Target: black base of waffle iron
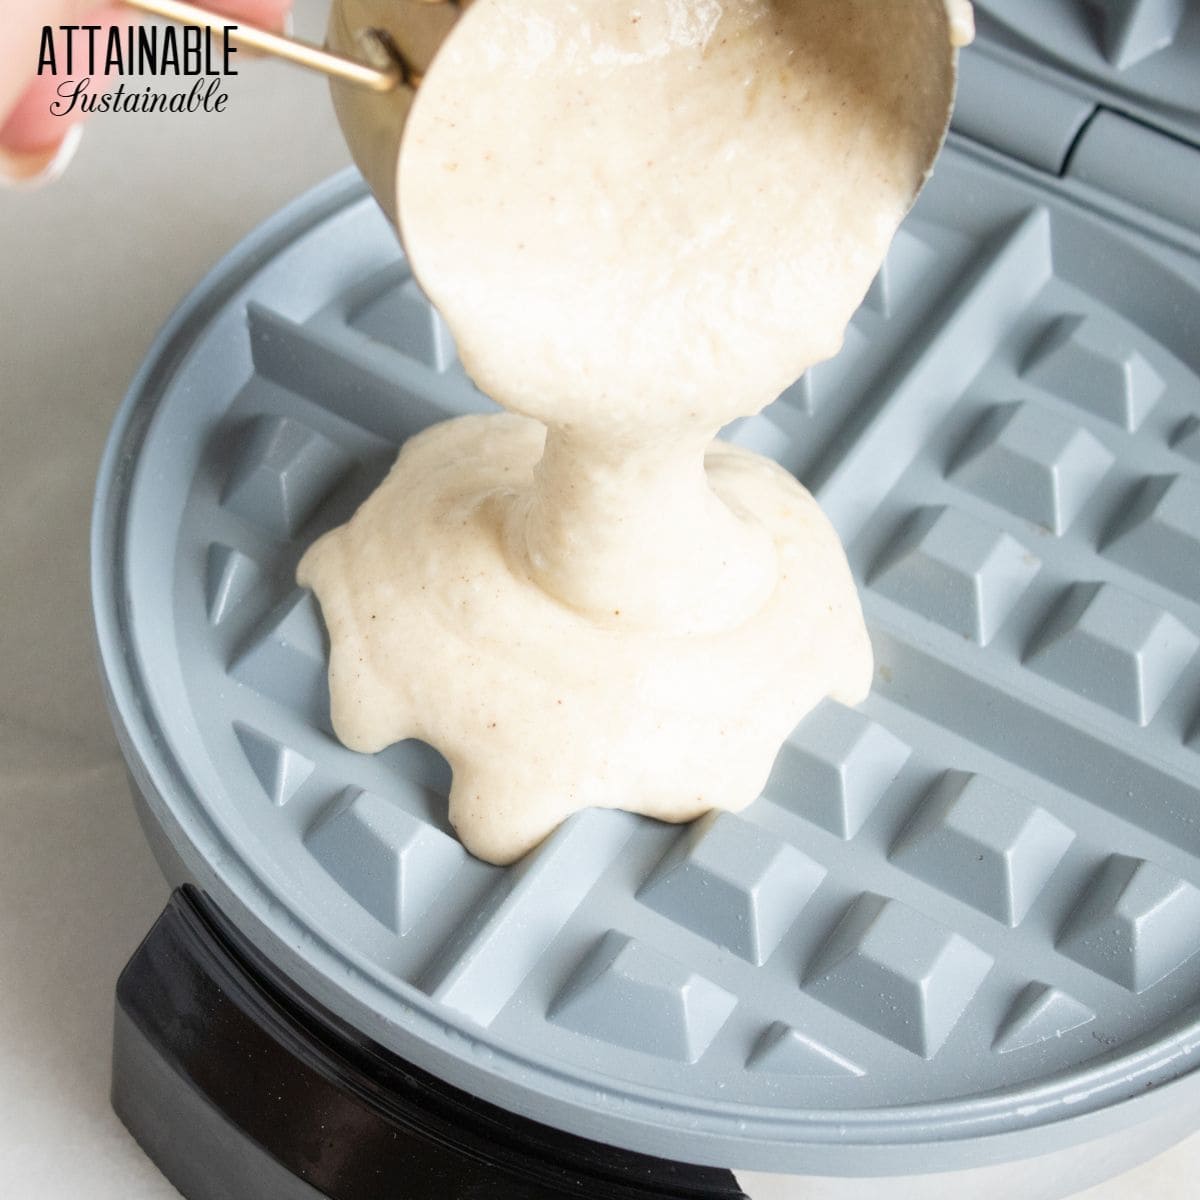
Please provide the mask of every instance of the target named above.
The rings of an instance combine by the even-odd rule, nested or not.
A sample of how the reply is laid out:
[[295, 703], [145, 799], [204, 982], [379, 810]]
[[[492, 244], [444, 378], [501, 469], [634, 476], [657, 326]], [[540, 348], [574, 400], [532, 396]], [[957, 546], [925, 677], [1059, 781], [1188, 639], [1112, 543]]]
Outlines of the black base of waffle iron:
[[114, 1109], [149, 1156], [188, 1200], [555, 1200], [570, 1197], [591, 1200], [746, 1200], [728, 1171], [671, 1163], [564, 1134], [475, 1099], [402, 1061], [322, 1009], [249, 948], [206, 898], [188, 888], [177, 891], [121, 975], [116, 994], [112, 1097]]

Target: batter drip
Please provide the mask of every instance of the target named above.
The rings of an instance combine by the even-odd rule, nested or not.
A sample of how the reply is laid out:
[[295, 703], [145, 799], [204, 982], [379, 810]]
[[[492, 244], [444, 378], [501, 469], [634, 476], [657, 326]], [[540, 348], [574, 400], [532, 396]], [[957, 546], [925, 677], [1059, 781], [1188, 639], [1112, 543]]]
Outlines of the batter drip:
[[857, 704], [869, 690], [873, 659], [853, 582], [837, 536], [808, 493], [775, 463], [712, 439], [726, 422], [758, 411], [806, 369], [835, 352], [938, 148], [953, 92], [953, 42], [966, 37], [970, 6], [918, 0], [476, 0], [439, 53], [410, 114], [399, 166], [400, 225], [414, 272], [454, 333], [465, 370], [510, 412], [448, 421], [409, 440], [387, 479], [346, 526], [325, 536], [303, 557], [298, 578], [317, 592], [330, 634], [333, 725], [345, 744], [370, 753], [407, 736], [430, 741], [453, 767], [450, 818], [468, 850], [495, 863], [514, 861], [582, 806], [620, 807], [677, 822], [716, 807], [739, 810], [759, 795], [782, 739], [824, 695]]

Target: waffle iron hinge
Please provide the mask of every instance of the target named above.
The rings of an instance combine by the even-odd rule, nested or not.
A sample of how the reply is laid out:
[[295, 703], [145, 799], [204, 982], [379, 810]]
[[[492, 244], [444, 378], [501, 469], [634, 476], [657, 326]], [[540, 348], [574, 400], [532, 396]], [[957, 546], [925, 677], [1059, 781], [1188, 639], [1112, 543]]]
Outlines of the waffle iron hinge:
[[1189, 241], [1200, 235], [1200, 145], [1154, 126], [1144, 115], [1120, 111], [1112, 98], [1098, 94], [1077, 81], [1071, 81], [982, 43], [962, 56], [953, 130], [960, 135], [1035, 170], [1064, 180], [1070, 192], [1090, 191], [1102, 199], [1116, 201], [1127, 219], [1136, 210], [1169, 224]]

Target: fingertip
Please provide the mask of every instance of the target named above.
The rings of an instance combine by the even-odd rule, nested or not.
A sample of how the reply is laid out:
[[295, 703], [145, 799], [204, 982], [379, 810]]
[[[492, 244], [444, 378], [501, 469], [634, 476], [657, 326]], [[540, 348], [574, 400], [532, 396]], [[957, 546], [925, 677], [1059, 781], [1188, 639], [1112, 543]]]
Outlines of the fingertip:
[[22, 158], [51, 154], [84, 119], [84, 115], [78, 112], [65, 116], [56, 116], [50, 107], [57, 99], [54, 79], [37, 80], [28, 88], [0, 129], [0, 152]]
[[[85, 113], [74, 107], [62, 115], [63, 103], [56, 114], [55, 106], [62, 98], [60, 87], [73, 84], [83, 77], [79, 72], [72, 76], [58, 75], [48, 73], [34, 78], [0, 127], [0, 151], [24, 160], [55, 155], [71, 133], [85, 118]], [[136, 23], [136, 19], [127, 8], [110, 6], [89, 13], [89, 22], [103, 31], [104, 38], [111, 27], [126, 28]], [[62, 63], [66, 58], [64, 35], [60, 28], [55, 37], [56, 61]], [[93, 88], [98, 91], [104, 89], [109, 76], [102, 71], [93, 78]]]

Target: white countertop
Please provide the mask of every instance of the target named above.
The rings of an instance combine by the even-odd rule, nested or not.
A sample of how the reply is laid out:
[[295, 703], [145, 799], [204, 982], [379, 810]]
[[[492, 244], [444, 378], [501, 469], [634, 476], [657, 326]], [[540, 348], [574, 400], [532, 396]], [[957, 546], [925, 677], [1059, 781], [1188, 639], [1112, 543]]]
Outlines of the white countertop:
[[[222, 254], [272, 211], [348, 162], [322, 80], [273, 62], [243, 62], [224, 114], [109, 115], [95, 120], [68, 175], [49, 190], [0, 194], [0, 640], [4, 662], [0, 690], [0, 1196], [60, 1200], [151, 1200], [177, 1196], [112, 1115], [107, 1099], [113, 988], [117, 974], [164, 904], [167, 892], [135, 820], [94, 661], [88, 590], [87, 538], [93, 480], [104, 437], [123, 392], [156, 331], [176, 304]], [[1151, 1164], [1086, 1194], [1087, 1200], [1184, 1200], [1195, 1195], [1200, 1174], [1200, 1136]], [[324, 0], [298, 0], [297, 32], [319, 38], [326, 7]]]

